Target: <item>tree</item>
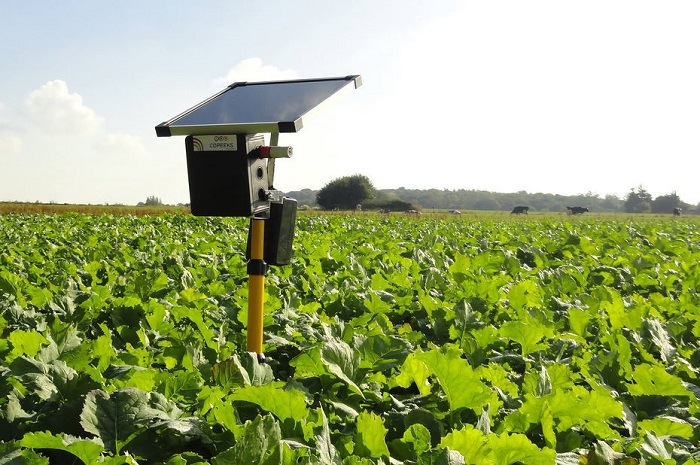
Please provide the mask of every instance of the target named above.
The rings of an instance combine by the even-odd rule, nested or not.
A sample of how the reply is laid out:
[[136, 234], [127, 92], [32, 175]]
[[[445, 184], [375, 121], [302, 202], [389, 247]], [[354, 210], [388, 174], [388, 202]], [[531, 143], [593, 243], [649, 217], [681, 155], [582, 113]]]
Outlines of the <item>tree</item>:
[[489, 210], [496, 211], [501, 210], [502, 206], [491, 193], [487, 193], [485, 194], [479, 195], [473, 205], [473, 209], [480, 210]]
[[604, 200], [596, 209], [599, 211], [621, 211], [622, 209], [623, 202], [620, 198], [615, 195], [609, 194], [605, 196]]
[[627, 195], [624, 207], [625, 212], [632, 213], [646, 213], [651, 211], [652, 197], [640, 184], [636, 192], [633, 187], [628, 195]]
[[659, 196], [654, 199], [651, 205], [651, 213], [669, 213], [673, 212], [674, 208], [681, 206], [681, 200], [677, 194], [674, 191], [672, 194]]
[[151, 206], [158, 206], [163, 205], [163, 204], [162, 200], [154, 195], [155, 196], [149, 196], [146, 201], [144, 205]]
[[316, 203], [316, 197], [317, 191], [312, 190], [308, 188], [305, 188], [299, 191], [291, 191], [286, 193], [287, 196], [297, 200], [299, 206], [303, 205], [314, 206]]
[[336, 179], [328, 183], [317, 193], [316, 200], [318, 205], [327, 210], [339, 209], [348, 210], [354, 210], [357, 205], [376, 197], [376, 190], [367, 176], [357, 174]]

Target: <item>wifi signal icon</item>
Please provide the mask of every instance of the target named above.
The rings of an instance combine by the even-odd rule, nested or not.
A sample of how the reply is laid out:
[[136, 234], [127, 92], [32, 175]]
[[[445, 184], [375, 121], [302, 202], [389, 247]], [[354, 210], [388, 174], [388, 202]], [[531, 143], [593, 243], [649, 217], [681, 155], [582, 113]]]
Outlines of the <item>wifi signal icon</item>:
[[199, 139], [195, 137], [192, 138], [193, 147], [193, 151], [204, 151], [204, 147], [202, 141]]

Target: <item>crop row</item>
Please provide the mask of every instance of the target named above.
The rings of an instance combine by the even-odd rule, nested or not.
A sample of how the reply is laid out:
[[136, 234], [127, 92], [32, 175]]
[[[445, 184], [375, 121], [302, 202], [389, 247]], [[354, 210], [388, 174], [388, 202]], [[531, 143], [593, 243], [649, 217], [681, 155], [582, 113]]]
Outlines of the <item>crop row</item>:
[[700, 347], [700, 231], [693, 221], [540, 220], [494, 221], [305, 215], [298, 218], [293, 263], [270, 269], [265, 288], [264, 364], [246, 350], [247, 293], [244, 252], [248, 225], [244, 220], [172, 216], [6, 215], [0, 216], [0, 456], [35, 464], [77, 458], [86, 463], [344, 463], [488, 464], [659, 463], [697, 463], [700, 459]]

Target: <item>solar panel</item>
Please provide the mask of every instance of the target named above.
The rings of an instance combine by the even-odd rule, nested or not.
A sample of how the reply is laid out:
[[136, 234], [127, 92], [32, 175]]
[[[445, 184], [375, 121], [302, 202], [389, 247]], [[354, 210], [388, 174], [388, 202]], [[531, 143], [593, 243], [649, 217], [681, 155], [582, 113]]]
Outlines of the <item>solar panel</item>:
[[352, 83], [356, 89], [362, 83], [359, 74], [344, 77], [260, 82], [235, 82], [225, 89], [173, 118], [156, 126], [156, 134], [160, 137], [167, 137], [175, 135], [250, 134], [257, 133], [297, 133], [303, 126], [302, 117], [314, 108]]

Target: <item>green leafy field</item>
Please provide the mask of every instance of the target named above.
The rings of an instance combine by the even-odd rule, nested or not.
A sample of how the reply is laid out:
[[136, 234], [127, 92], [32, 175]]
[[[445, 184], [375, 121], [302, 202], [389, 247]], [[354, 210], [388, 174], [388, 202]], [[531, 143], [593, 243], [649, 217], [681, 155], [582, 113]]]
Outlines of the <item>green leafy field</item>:
[[690, 219], [631, 220], [570, 218], [489, 220], [358, 216], [299, 216], [293, 261], [289, 266], [272, 268], [266, 281], [265, 364], [246, 351], [247, 281], [244, 252], [248, 226], [246, 220], [197, 218], [183, 215], [142, 216], [5, 214], [0, 222], [0, 464], [92, 463], [187, 464], [517, 464], [700, 464], [700, 224]]

